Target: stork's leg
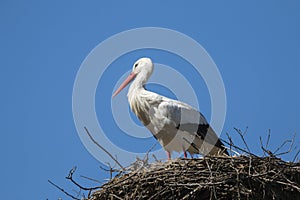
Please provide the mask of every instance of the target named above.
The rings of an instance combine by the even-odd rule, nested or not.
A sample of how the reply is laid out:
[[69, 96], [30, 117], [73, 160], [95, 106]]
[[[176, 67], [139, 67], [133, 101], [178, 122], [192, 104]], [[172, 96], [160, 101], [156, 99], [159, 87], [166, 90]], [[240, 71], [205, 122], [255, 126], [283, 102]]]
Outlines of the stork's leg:
[[169, 160], [171, 160], [171, 153], [167, 151], [166, 151], [168, 159]]
[[184, 158], [187, 158], [187, 154], [185, 150], [184, 153]]

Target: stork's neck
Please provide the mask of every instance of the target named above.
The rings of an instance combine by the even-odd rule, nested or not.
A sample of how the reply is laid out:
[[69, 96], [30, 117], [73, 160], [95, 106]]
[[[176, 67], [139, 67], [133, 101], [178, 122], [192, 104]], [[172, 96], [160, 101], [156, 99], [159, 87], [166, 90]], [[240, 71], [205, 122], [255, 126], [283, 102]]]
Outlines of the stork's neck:
[[141, 93], [144, 89], [145, 90], [143, 86], [144, 86], [147, 81], [149, 77], [149, 75], [144, 71], [140, 72], [142, 73], [137, 74], [137, 75], [134, 80], [131, 84], [129, 88], [128, 94], [128, 98], [132, 97], [133, 95], [137, 95]]
[[148, 101], [147, 103], [147, 98], [145, 98], [148, 94], [149, 92], [145, 90], [144, 85], [147, 81], [149, 77], [149, 73], [147, 77], [147, 74], [143, 75], [142, 73], [139, 73], [136, 77], [134, 81], [132, 83], [129, 88], [128, 94], [127, 95], [130, 106], [132, 110], [145, 126], [149, 124], [150, 120], [149, 115], [146, 114], [149, 113], [149, 110], [150, 106]]

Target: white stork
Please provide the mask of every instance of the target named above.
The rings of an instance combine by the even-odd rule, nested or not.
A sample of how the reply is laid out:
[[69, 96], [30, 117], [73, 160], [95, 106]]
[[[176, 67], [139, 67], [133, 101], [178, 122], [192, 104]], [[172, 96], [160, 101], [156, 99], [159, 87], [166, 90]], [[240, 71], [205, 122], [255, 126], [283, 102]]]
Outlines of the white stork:
[[154, 67], [150, 58], [141, 58], [135, 62], [132, 71], [128, 77], [116, 91], [113, 95], [113, 98], [115, 96], [133, 80], [127, 95], [130, 106], [132, 110], [139, 119], [151, 132], [167, 152], [168, 159], [171, 159], [171, 153], [174, 151], [178, 152], [183, 151], [185, 159], [187, 156], [186, 152], [189, 152], [192, 157], [193, 154], [212, 155], [228, 155], [228, 153], [216, 134], [210, 126], [203, 115], [191, 106], [182, 102], [168, 98], [146, 90], [144, 86], [151, 75]]

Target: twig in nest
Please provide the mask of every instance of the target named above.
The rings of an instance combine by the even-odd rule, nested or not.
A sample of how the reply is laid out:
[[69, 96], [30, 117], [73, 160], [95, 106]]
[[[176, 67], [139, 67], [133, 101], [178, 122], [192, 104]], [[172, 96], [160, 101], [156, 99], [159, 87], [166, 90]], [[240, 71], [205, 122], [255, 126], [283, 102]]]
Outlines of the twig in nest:
[[[209, 183], [213, 182], [211, 180], [214, 176], [213, 175], [213, 171], [212, 173], [211, 167], [206, 159], [205, 158], [205, 162], [209, 171], [210, 175], [209, 177], [210, 181]], [[215, 191], [215, 187], [213, 184], [212, 189], [211, 191], [215, 199], [217, 199], [216, 190]]]
[[[230, 143], [229, 144], [230, 146], [230, 150], [231, 154], [232, 154], [232, 146], [233, 144], [231, 136], [226, 132], [227, 137]], [[231, 155], [231, 156], [232, 156], [232, 155]]]
[[70, 171], [67, 177], [65, 178], [69, 180], [78, 187], [83, 190], [89, 191], [92, 190], [99, 189], [102, 188], [98, 186], [96, 187], [84, 187], [82, 186], [73, 179], [73, 175], [76, 170], [76, 167], [73, 167]]
[[61, 191], [65, 194], [73, 199], [77, 200], [81, 200], [80, 199], [72, 195], [65, 191], [65, 190], [54, 183], [52, 181], [48, 180], [49, 183]]
[[79, 176], [88, 180], [96, 182], [101, 184], [101, 181], [95, 179], [82, 175]]
[[110, 179], [112, 179], [114, 171], [115, 172], [120, 172], [120, 170], [116, 169], [113, 168], [115, 167], [111, 167], [110, 163], [106, 163], [109, 168], [110, 169], [105, 169], [104, 167], [100, 166], [98, 167], [101, 169], [107, 172], [109, 172], [110, 176]]
[[65, 178], [69, 180], [78, 187], [82, 190], [89, 191], [88, 194], [88, 198], [89, 198], [92, 191], [98, 189], [102, 188], [98, 186], [99, 187], [84, 187], [82, 186], [73, 179], [73, 175], [76, 170], [76, 167], [73, 167], [70, 171], [67, 177]]
[[146, 153], [146, 154], [144, 158], [144, 160], [147, 160], [148, 162], [148, 158], [149, 154], [155, 147], [158, 143], [158, 141], [156, 141], [150, 148]]
[[267, 149], [267, 146], [266, 149], [263, 145], [262, 138], [260, 135], [259, 139], [260, 138], [261, 149], [263, 150], [264, 157], [267, 153], [268, 156], [275, 157], [275, 156], [271, 151]]
[[228, 145], [230, 145], [236, 149], [245, 153], [249, 154], [251, 156], [258, 157], [258, 156], [250, 152], [248, 152], [248, 151], [237, 146], [232, 143], [230, 143], [225, 140], [221, 139], [221, 141]]
[[77, 191], [74, 189], [71, 190], [78, 195], [75, 196], [77, 197], [82, 196], [83, 199], [85, 199], [85, 194], [81, 192], [83, 191], [80, 189], [78, 190], [80, 191]]
[[[114, 194], [109, 194], [109, 196], [122, 200], [123, 200], [123, 199]], [[112, 197], [112, 199], [113, 199], [113, 198]]]
[[300, 152], [300, 151], [299, 149], [295, 156], [293, 160], [293, 162], [295, 162]]
[[152, 155], [153, 157], [156, 162], [160, 162], [159, 161], [155, 155], [153, 153]]
[[229, 148], [225, 146], [224, 147], [230, 151], [232, 157], [233, 154], [231, 153], [237, 154], [235, 155], [240, 155], [240, 153], [232, 149], [232, 147], [235, 147], [236, 148], [233, 143], [232, 139], [228, 133], [226, 132], [227, 137], [230, 142], [229, 143], [224, 140], [221, 139], [221, 141], [222, 141], [230, 146]]
[[[283, 155], [291, 152], [293, 149], [292, 149], [294, 145], [294, 142], [296, 135], [295, 133], [293, 137], [291, 140], [285, 140], [280, 147], [279, 147], [274, 151], [274, 155], [277, 156]], [[288, 150], [284, 152], [278, 153], [277, 152], [282, 148], [286, 145], [284, 144], [287, 144], [290, 143], [290, 146]]]
[[267, 150], [269, 143], [270, 139], [270, 135], [271, 131], [270, 128], [268, 131], [268, 135], [266, 144], [266, 148]]
[[234, 128], [240, 136], [244, 144], [247, 149], [247, 150], [250, 154], [251, 152], [244, 138], [244, 136], [247, 132], [248, 128], [247, 126], [246, 129], [243, 134], [242, 131], [240, 129]]
[[117, 164], [121, 167], [123, 171], [126, 171], [126, 169], [119, 163], [117, 159], [112, 156], [110, 152], [109, 152], [96, 141], [91, 135], [87, 128], [88, 127], [84, 127], [85, 130], [88, 135], [93, 142], [95, 144], [108, 155], [112, 158], [110, 159], [113, 159], [115, 162]]

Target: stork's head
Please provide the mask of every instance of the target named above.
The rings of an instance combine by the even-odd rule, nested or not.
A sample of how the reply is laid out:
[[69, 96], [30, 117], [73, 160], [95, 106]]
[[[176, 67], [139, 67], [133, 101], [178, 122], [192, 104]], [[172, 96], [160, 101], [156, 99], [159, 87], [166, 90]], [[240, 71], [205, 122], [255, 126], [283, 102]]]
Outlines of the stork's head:
[[148, 79], [151, 75], [153, 71], [153, 64], [150, 58], [141, 58], [135, 62], [133, 66], [132, 71], [130, 74], [127, 78], [116, 91], [113, 95], [113, 97], [115, 96], [124, 88], [133, 80], [137, 77], [139, 77], [139, 81], [141, 81], [141, 84], [144, 84]]
[[149, 72], [151, 76], [151, 74], [153, 70], [153, 64], [150, 58], [141, 58], [135, 62], [133, 66], [132, 73], [136, 74], [136, 75], [142, 72], [143, 70], [143, 72], [148, 74]]

